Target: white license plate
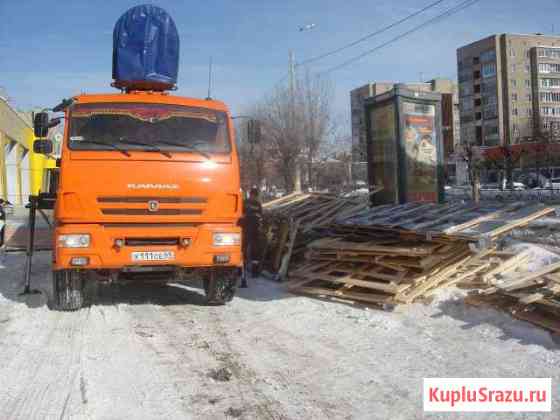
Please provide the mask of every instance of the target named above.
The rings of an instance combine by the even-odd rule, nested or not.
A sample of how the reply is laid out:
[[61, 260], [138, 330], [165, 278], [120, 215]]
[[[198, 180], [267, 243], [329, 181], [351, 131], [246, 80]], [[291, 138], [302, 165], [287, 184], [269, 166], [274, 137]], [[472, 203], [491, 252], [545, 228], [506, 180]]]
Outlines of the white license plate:
[[133, 262], [146, 261], [170, 261], [175, 259], [175, 253], [172, 251], [156, 251], [152, 252], [131, 252], [131, 258]]

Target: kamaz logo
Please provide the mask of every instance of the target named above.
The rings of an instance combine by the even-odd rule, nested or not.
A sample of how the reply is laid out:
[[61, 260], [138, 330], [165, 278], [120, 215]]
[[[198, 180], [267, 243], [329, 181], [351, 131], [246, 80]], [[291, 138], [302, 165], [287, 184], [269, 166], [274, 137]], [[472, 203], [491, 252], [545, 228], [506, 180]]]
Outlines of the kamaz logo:
[[130, 189], [163, 189], [176, 190], [180, 189], [178, 184], [153, 184], [147, 183], [145, 184], [129, 184], [126, 186]]

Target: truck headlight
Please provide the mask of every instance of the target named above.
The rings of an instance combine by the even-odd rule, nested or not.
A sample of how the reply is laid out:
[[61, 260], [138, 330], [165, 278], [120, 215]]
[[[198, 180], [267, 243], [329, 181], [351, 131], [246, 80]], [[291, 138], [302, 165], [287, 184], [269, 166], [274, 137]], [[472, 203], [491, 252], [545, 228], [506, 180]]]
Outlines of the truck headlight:
[[241, 241], [241, 233], [213, 233], [213, 246], [231, 246], [240, 245]]
[[66, 235], [58, 235], [58, 246], [64, 248], [86, 248], [90, 246], [91, 236], [88, 234], [70, 234]]

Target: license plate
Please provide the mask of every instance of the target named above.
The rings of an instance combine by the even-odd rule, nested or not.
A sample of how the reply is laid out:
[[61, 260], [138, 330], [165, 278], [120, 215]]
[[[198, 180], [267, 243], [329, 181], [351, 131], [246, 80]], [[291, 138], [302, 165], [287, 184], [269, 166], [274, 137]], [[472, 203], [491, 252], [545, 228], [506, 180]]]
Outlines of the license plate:
[[146, 261], [169, 261], [175, 259], [175, 253], [172, 251], [155, 251], [153, 252], [132, 252], [131, 257], [133, 262]]

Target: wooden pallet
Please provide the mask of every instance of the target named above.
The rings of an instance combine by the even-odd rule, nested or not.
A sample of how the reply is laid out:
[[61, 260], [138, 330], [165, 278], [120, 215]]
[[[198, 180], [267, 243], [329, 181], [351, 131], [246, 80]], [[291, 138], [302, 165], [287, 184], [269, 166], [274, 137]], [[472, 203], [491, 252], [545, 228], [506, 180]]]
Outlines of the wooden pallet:
[[532, 323], [560, 335], [560, 263], [552, 263], [532, 273], [526, 273], [501, 282], [495, 286], [471, 295], [466, 299], [466, 303], [473, 305], [487, 305], [507, 312], [515, 317]]
[[298, 268], [290, 272], [289, 290], [299, 293], [334, 296], [343, 296], [347, 299], [354, 299], [358, 301], [383, 304], [391, 304], [410, 303], [443, 284], [447, 284], [450, 280], [459, 281], [471, 273], [459, 273], [460, 267], [474, 257], [466, 242], [457, 242], [450, 244], [407, 238], [403, 241], [381, 235], [381, 237], [354, 237], [353, 241], [349, 237], [335, 238], [324, 238], [309, 244], [306, 262]]

